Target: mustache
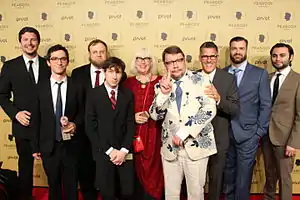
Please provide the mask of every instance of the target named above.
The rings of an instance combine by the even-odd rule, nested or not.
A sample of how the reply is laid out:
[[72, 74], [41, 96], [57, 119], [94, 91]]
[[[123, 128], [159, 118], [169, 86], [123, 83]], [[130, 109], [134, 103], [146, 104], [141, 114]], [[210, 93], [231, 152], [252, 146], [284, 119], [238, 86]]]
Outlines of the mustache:
[[237, 53], [232, 56], [238, 56], [236, 55], [242, 56], [244, 55], [240, 54]]

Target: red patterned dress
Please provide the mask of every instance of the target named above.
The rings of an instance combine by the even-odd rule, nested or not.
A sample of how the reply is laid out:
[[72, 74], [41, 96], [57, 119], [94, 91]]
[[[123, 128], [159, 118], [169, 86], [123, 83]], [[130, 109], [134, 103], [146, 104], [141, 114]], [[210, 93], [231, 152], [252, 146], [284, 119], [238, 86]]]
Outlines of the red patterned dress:
[[[140, 128], [140, 137], [143, 142], [144, 146], [144, 150], [140, 153], [136, 153], [134, 157], [135, 165], [135, 169], [138, 180], [143, 188], [144, 192], [148, 195], [153, 197], [149, 199], [161, 199], [163, 192], [164, 183], [163, 174], [160, 151], [161, 147], [161, 122], [152, 120], [153, 119], [149, 118], [148, 122], [140, 125], [138, 123], [136, 126], [136, 135]], [[135, 77], [130, 77], [124, 82], [124, 86], [128, 88], [133, 92], [134, 96], [134, 101], [135, 113], [139, 112], [144, 111], [148, 111], [151, 105], [154, 98], [154, 85], [162, 78], [159, 76], [146, 85], [144, 85], [138, 81]], [[147, 88], [149, 86], [147, 98], [145, 102], [144, 110], [143, 109], [144, 98], [146, 94]]]

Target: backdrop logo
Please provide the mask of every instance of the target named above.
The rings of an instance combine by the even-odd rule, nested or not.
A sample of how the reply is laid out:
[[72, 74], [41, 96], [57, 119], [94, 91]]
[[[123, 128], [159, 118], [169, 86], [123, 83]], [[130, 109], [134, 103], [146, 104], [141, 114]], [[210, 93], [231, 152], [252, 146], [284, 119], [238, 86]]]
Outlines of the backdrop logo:
[[85, 28], [95, 27], [100, 26], [100, 23], [95, 21], [96, 19], [96, 13], [93, 11], [87, 11], [87, 15], [86, 13], [87, 18], [85, 19], [87, 19], [87, 23], [82, 23], [81, 26]]
[[187, 40], [187, 42], [192, 41], [194, 41], [192, 42], [196, 41], [196, 37], [194, 36], [183, 36], [182, 38], [182, 42], [186, 42]]
[[6, 57], [4, 56], [0, 56], [0, 60], [3, 64], [6, 60]]
[[194, 12], [190, 10], [188, 10], [187, 12], [186, 10], [186, 15], [187, 19], [193, 19], [194, 15]]
[[8, 42], [7, 38], [0, 38], [0, 44], [6, 44]]
[[119, 36], [117, 33], [113, 32], [111, 35], [111, 39], [114, 41], [117, 41]]
[[258, 39], [260, 43], [264, 43], [265, 41], [265, 35], [263, 34], [259, 34]]
[[157, 17], [158, 20], [168, 20], [172, 19], [172, 14], [158, 14]]
[[300, 159], [296, 159], [295, 164], [296, 166], [300, 166]]
[[24, 17], [17, 17], [16, 20], [18, 22], [26, 22], [30, 19], [26, 16], [22, 16]]
[[197, 13], [193, 11], [189, 10], [188, 10], [183, 13], [183, 20], [185, 21], [180, 22], [180, 24], [179, 25], [184, 28], [194, 28], [199, 26], [200, 24], [198, 20], [197, 19]]
[[8, 139], [11, 143], [13, 141], [13, 137], [14, 138], [12, 134], [8, 134]]
[[285, 43], [292, 44], [292, 38], [288, 39], [280, 39], [279, 42], [281, 43]]
[[161, 32], [160, 38], [162, 41], [166, 41], [168, 38], [168, 34], [165, 32]]
[[207, 18], [209, 20], [220, 20], [221, 18], [221, 16], [219, 15], [208, 15]]
[[69, 33], [65, 33], [67, 34], [64, 34], [64, 40], [67, 42], [71, 41], [71, 35]]
[[205, 0], [202, 2], [206, 5], [213, 6], [221, 6], [219, 5], [223, 4], [224, 1], [222, 0]]
[[69, 21], [74, 20], [74, 16], [62, 16], [61, 19], [63, 21]]
[[68, 8], [75, 5], [76, 3], [76, 1], [72, 0], [61, 0], [63, 1], [58, 1], [56, 4], [57, 6], [65, 8]]
[[47, 13], [43, 12], [41, 14], [41, 19], [44, 21], [46, 21], [48, 17]]
[[133, 36], [132, 41], [146, 41], [147, 39], [147, 37], [145, 36]]
[[239, 11], [238, 10], [235, 14], [235, 16], [237, 20], [241, 20], [243, 16], [243, 13]]
[[284, 24], [277, 24], [277, 28], [285, 30], [289, 30], [294, 29], [297, 27], [295, 23], [293, 23], [294, 15], [290, 12], [287, 12], [283, 13], [283, 16], [281, 16], [285, 22]]
[[84, 40], [85, 42], [89, 42], [98, 38], [96, 36], [92, 36], [90, 37], [85, 37]]
[[251, 50], [255, 52], [259, 52], [268, 53], [270, 48], [269, 44], [268, 46], [269, 38], [268, 33], [257, 33], [255, 36], [255, 43], [251, 48]]
[[105, 3], [106, 5], [115, 6], [122, 4], [124, 4], [125, 1], [123, 0], [105, 0]]
[[13, 1], [11, 5], [13, 7], [11, 8], [22, 9], [27, 8], [31, 5], [27, 2], [25, 2], [29, 0], [27, 0], [20, 2]]
[[273, 4], [273, 0], [254, 0], [253, 3], [255, 5], [259, 7], [271, 7]]
[[216, 42], [216, 37], [217, 37], [216, 33], [210, 33], [209, 39], [214, 42], [215, 40]]
[[161, 5], [168, 5], [173, 4], [175, 0], [153, 0], [154, 3]]
[[122, 14], [109, 14], [108, 17], [109, 20], [118, 20], [122, 19]]
[[146, 21], [145, 20], [145, 12], [142, 10], [137, 10], [133, 12], [133, 16], [132, 17], [133, 21], [129, 22], [129, 26], [135, 28], [144, 28], [144, 27], [149, 25], [150, 24]]
[[92, 11], [88, 11], [88, 15], [87, 13], [88, 19], [92, 20], [90, 19], [94, 19], [95, 13]]
[[143, 14], [144, 14], [142, 10], [137, 10], [136, 12], [136, 16], [138, 19], [142, 19], [143, 18]]
[[186, 61], [187, 63], [191, 63], [192, 61], [192, 56], [190, 55], [186, 55]]
[[14, 156], [10, 155], [12, 156], [7, 156], [7, 160], [17, 160], [18, 158], [18, 156], [16, 155]]
[[0, 23], [3, 19], [3, 16], [4, 15], [0, 14]]
[[53, 28], [53, 24], [49, 23], [46, 22], [49, 21], [48, 18], [48, 14], [46, 12], [42, 12], [40, 15], [40, 18], [42, 22], [41, 24], [36, 24], [35, 27], [39, 29], [42, 29]]
[[245, 14], [240, 11], [236, 11], [234, 14], [235, 21], [236, 20], [240, 22], [238, 23], [231, 23], [228, 25], [230, 28], [239, 29], [243, 29], [247, 27], [249, 25], [246, 23], [242, 23], [243, 19], [244, 21], [245, 15]]

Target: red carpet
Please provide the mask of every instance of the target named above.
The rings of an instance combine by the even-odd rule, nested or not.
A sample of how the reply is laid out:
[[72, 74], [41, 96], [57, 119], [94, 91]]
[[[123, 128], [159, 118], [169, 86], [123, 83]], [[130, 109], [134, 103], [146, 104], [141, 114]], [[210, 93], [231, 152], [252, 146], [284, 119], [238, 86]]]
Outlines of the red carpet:
[[[47, 200], [48, 196], [48, 189], [46, 188], [34, 188], [33, 195], [34, 193], [35, 200]], [[261, 195], [252, 195], [250, 199], [251, 200], [262, 200], [263, 198], [263, 196]], [[298, 195], [293, 197], [293, 200], [300, 200], [300, 195], [299, 197]], [[83, 200], [81, 196], [80, 196], [79, 200]], [[98, 199], [100, 200], [100, 198]]]

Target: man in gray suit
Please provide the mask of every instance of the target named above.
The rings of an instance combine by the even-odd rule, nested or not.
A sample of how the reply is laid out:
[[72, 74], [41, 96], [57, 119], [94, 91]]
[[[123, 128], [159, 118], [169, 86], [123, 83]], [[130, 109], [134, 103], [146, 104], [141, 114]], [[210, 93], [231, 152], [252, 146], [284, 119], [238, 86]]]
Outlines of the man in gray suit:
[[300, 75], [291, 69], [291, 64], [294, 57], [294, 53], [293, 49], [290, 45], [282, 43], [277, 43], [271, 48], [270, 53], [272, 64], [276, 71], [275, 73], [270, 74], [270, 85], [272, 96], [272, 101], [273, 105], [271, 115], [269, 127], [269, 135], [266, 135], [262, 140], [262, 147], [265, 166], [266, 182], [264, 192], [264, 200], [275, 200], [275, 196], [277, 180], [279, 179], [279, 194], [281, 200], [288, 200], [292, 199], [292, 180], [291, 175], [293, 168], [296, 149], [300, 149], [300, 135], [299, 131], [300, 127]]
[[224, 70], [217, 68], [218, 60], [218, 47], [212, 42], [204, 42], [200, 47], [200, 52], [199, 59], [202, 65], [202, 71], [209, 76], [211, 81], [213, 84], [208, 87], [206, 91], [208, 96], [214, 99], [217, 103], [217, 114], [212, 122], [214, 128], [214, 132], [217, 149], [217, 154], [210, 156], [208, 164], [209, 180], [209, 185], [208, 200], [218, 200], [222, 189], [222, 185], [223, 173], [225, 167], [226, 157], [227, 152], [229, 144], [229, 138], [228, 131], [231, 118], [237, 114], [239, 110], [238, 99], [238, 91], [236, 83], [235, 77]]
[[229, 47], [232, 65], [225, 68], [228, 72], [234, 74], [237, 79], [237, 83], [239, 90], [239, 102], [240, 107], [239, 114], [231, 120], [231, 126], [229, 131], [230, 143], [228, 151], [224, 177], [224, 191], [228, 200], [245, 200], [249, 199], [250, 188], [252, 179], [252, 175], [257, 149], [259, 144], [260, 138], [266, 134], [268, 126], [271, 109], [271, 98], [270, 89], [267, 71], [261, 68], [252, 65], [247, 62], [247, 51], [248, 41], [242, 37], [235, 37], [230, 40]]

